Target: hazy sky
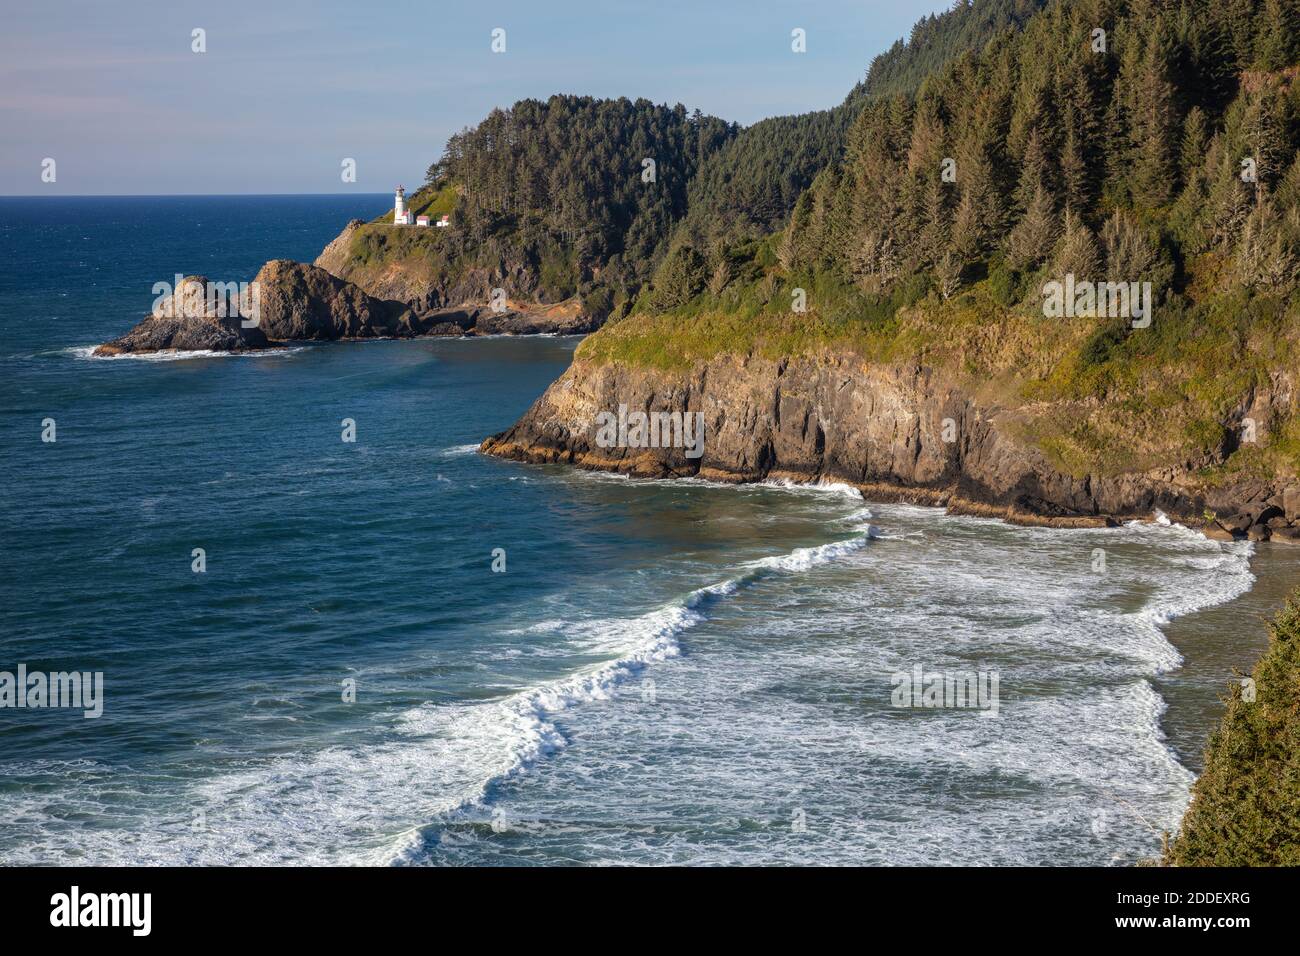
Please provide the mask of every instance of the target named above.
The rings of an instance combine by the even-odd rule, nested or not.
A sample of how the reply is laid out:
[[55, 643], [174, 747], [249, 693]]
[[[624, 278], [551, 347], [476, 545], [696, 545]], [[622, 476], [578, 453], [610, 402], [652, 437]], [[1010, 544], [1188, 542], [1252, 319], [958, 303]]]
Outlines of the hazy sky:
[[[178, 0], [0, 0], [0, 195], [382, 192], [398, 182], [416, 186], [450, 134], [481, 119], [492, 107], [559, 92], [676, 102], [741, 123], [835, 105], [863, 75], [872, 57], [909, 32], [913, 20], [951, 5], [947, 0], [819, 0], [810, 4], [769, 0], [461, 2]], [[341, 161], [356, 159], [357, 183], [341, 182]], [[806, 30], [807, 53], [791, 52], [791, 30]], [[56, 159], [57, 182], [41, 182], [42, 160]], [[191, 52], [193, 29], [206, 30], [206, 53]], [[491, 52], [491, 32], [506, 30], [506, 53]]]

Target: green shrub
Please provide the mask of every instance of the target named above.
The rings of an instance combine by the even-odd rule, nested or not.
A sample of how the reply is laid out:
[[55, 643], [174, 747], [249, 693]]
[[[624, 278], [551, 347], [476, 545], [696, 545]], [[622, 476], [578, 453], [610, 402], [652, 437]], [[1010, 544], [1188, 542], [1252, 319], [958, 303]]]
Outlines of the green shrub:
[[1204, 772], [1193, 787], [1193, 798], [1179, 832], [1165, 856], [1165, 863], [1182, 866], [1300, 866], [1300, 591], [1273, 620], [1268, 649], [1252, 671], [1251, 684], [1233, 684], [1225, 716], [1207, 746]]
[[989, 265], [988, 274], [989, 291], [994, 301], [1001, 306], [1009, 308], [1016, 304], [1019, 298], [1019, 280], [1018, 275], [1007, 263], [1004, 257], [999, 256]]
[[703, 291], [708, 278], [707, 265], [702, 256], [690, 244], [682, 244], [672, 251], [660, 265], [654, 276], [653, 304], [657, 309], [670, 310], [684, 305]]

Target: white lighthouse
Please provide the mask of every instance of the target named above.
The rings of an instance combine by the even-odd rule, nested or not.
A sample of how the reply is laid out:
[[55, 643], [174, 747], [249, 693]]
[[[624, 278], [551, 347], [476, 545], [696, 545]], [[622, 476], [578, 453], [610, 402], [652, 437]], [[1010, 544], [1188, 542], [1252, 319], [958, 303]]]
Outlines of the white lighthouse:
[[410, 224], [411, 220], [410, 214], [406, 208], [404, 187], [400, 185], [396, 187], [394, 206], [394, 224]]

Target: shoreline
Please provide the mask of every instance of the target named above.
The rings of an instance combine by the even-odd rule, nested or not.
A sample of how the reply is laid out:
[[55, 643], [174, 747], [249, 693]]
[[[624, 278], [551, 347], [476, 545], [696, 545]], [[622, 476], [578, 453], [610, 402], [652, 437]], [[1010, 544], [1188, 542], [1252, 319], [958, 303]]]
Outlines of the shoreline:
[[1161, 630], [1184, 658], [1183, 665], [1154, 679], [1155, 688], [1168, 703], [1161, 721], [1168, 745], [1180, 762], [1198, 776], [1202, 773], [1208, 733], [1195, 734], [1195, 726], [1217, 727], [1225, 712], [1225, 699], [1235, 678], [1249, 675], [1268, 645], [1268, 624], [1290, 595], [1300, 588], [1300, 554], [1285, 545], [1274, 546], [1269, 542], [1256, 544], [1249, 566], [1255, 580], [1247, 591], [1229, 600], [1176, 617], [1161, 625]]
[[[690, 478], [732, 485], [784, 482], [815, 487], [826, 482], [848, 485], [858, 490], [866, 500], [882, 503], [900, 503], [943, 508], [950, 515], [988, 518], [1019, 526], [1070, 529], [1118, 527], [1128, 521], [1150, 521], [1152, 517], [1134, 514], [1062, 515], [1043, 514], [1018, 507], [981, 501], [962, 495], [957, 488], [913, 486], [883, 482], [865, 482], [846, 476], [829, 473], [810, 475], [797, 471], [775, 468], [760, 474], [745, 474], [716, 468], [702, 467], [694, 471], [675, 472], [651, 449], [637, 456], [617, 459], [591, 452], [570, 451], [566, 454], [556, 449], [504, 440], [505, 432], [483, 439], [479, 446], [479, 452], [493, 457], [534, 465], [559, 464], [583, 470], [610, 473], [648, 480], [671, 481]], [[1213, 540], [1224, 539], [1178, 520], [1180, 524]], [[1227, 540], [1246, 540], [1244, 536]]]
[[[1158, 721], [1162, 741], [1176, 761], [1198, 780], [1203, 772], [1206, 749], [1226, 710], [1226, 697], [1234, 680], [1251, 672], [1268, 647], [1268, 622], [1300, 586], [1300, 553], [1285, 542], [1254, 542], [1248, 565], [1254, 580], [1245, 591], [1221, 602], [1176, 615], [1157, 626], [1166, 639], [1177, 651], [1183, 662], [1171, 670], [1148, 677], [1149, 683], [1165, 704]], [[856, 489], [865, 505], [898, 503], [944, 508], [945, 515], [984, 518], [1021, 526], [1079, 528], [1121, 527], [1130, 520], [1157, 524], [1156, 518], [1078, 522], [1026, 514], [1027, 520], [1010, 520], [1002, 509], [938, 490], [902, 488], [822, 476], [815, 480], [774, 470], [761, 479], [741, 478], [711, 470], [683, 476], [644, 475], [627, 468], [600, 467], [587, 456], [570, 463], [583, 471], [616, 475], [630, 480], [704, 482], [716, 485], [791, 485], [815, 488], [831, 483]], [[487, 450], [491, 437], [479, 445], [480, 452], [508, 460], [521, 460]], [[1222, 540], [1198, 531], [1208, 541]]]
[[[1246, 475], [1216, 484], [1202, 474], [1209, 463], [1180, 459], [1163, 465], [1116, 472], [1066, 468], [1025, 437], [1011, 412], [978, 399], [934, 369], [911, 365], [870, 365], [854, 353], [821, 349], [784, 359], [724, 352], [679, 371], [594, 357], [579, 349], [572, 364], [510, 428], [486, 438], [481, 450], [498, 457], [663, 478], [695, 476], [732, 484], [778, 477], [809, 483], [824, 479], [854, 484], [873, 499], [945, 506], [953, 513], [999, 518], [1018, 525], [1072, 528], [1103, 527], [1160, 513], [1217, 540], [1282, 540], [1300, 544], [1300, 482], [1280, 473], [1268, 479]], [[689, 458], [676, 438], [669, 446], [642, 440], [625, 444], [602, 442], [597, 424], [610, 409], [626, 406], [650, 417], [695, 415], [711, 439]]]

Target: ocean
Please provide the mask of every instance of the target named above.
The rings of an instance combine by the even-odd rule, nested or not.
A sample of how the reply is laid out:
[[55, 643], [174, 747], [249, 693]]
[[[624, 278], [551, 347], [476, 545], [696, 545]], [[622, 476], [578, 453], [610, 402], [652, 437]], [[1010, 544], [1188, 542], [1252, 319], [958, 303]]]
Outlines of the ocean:
[[[150, 308], [153, 283], [196, 272], [221, 281], [249, 280], [267, 258], [311, 260], [350, 218], [376, 215], [388, 196], [0, 199], [0, 671], [103, 672], [103, 716], [88, 720], [80, 709], [0, 708], [0, 864], [1129, 864], [1158, 855], [1162, 833], [1176, 827], [1232, 667], [1248, 668], [1264, 643], [1259, 615], [1224, 616], [1251, 593], [1261, 558], [1294, 581], [1296, 560], [1156, 522], [1098, 531], [1034, 529], [863, 499], [851, 488], [659, 483], [488, 459], [476, 453], [479, 440], [510, 425], [569, 363], [577, 338], [440, 339], [309, 345], [267, 355], [90, 358], [90, 347], [124, 332]], [[932, 706], [903, 687], [913, 676], [973, 676], [979, 706]]]

